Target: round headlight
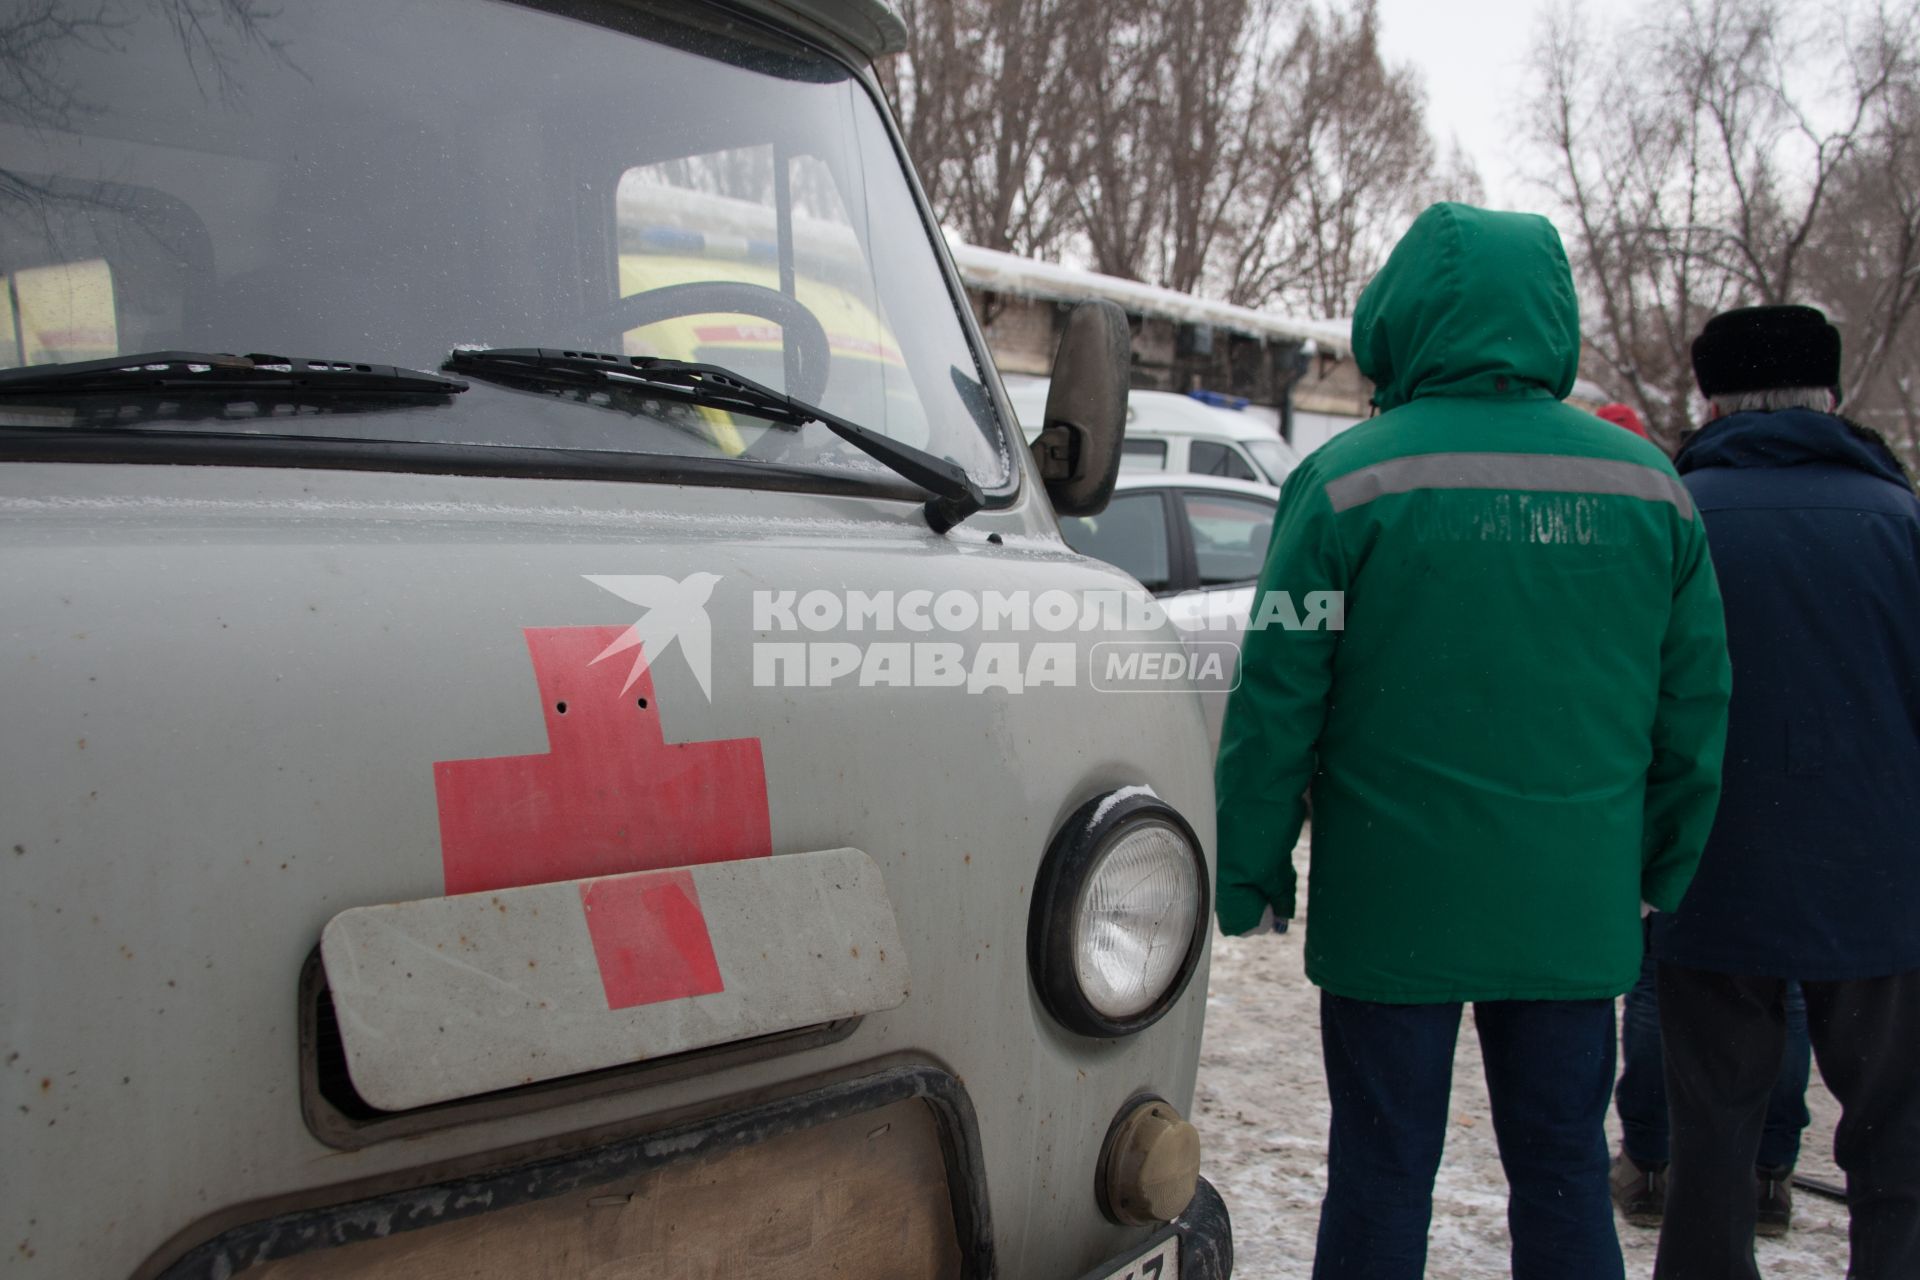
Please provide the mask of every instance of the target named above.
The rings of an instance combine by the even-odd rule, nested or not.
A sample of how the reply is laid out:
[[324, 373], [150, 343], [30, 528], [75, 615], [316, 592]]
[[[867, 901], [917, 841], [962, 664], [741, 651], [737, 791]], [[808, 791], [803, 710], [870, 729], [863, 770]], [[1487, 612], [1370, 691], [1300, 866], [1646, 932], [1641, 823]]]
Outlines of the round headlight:
[[1135, 1017], [1152, 1006], [1180, 974], [1198, 917], [1200, 869], [1192, 844], [1169, 823], [1149, 819], [1120, 832], [1097, 854], [1083, 884], [1073, 914], [1073, 960], [1076, 978], [1090, 1005], [1113, 1020]]
[[1159, 1018], [1181, 994], [1204, 948], [1208, 879], [1197, 840], [1181, 816], [1142, 787], [1097, 798], [1076, 811], [1055, 838], [1036, 883], [1029, 929], [1029, 958], [1037, 989], [1050, 1013], [1071, 1030], [1094, 1036], [1116, 1036], [1138, 1031]]

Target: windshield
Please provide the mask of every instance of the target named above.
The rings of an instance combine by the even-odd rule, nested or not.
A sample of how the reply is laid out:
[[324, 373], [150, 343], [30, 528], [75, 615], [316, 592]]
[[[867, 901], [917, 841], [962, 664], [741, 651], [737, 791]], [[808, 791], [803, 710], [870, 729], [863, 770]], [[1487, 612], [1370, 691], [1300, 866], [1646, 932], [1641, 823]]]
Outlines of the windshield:
[[1282, 484], [1298, 463], [1298, 458], [1289, 445], [1278, 439], [1255, 439], [1242, 442], [1247, 451], [1266, 474], [1267, 480], [1276, 485]]
[[[723, 15], [700, 29], [625, 6], [575, 7], [594, 22], [486, 0], [306, 0], [294, 5], [184, 5], [174, 0], [46, 0], [0, 39], [0, 368], [159, 351], [267, 353], [437, 370], [456, 347], [546, 347], [716, 363], [962, 466], [986, 489], [1009, 481], [1009, 456], [946, 282], [881, 116], [859, 79], [823, 54]], [[214, 430], [463, 451], [576, 450], [616, 457], [657, 453], [888, 475], [816, 423], [795, 435], [749, 415], [475, 378], [469, 392], [431, 402], [116, 404], [0, 401], [0, 427], [61, 422], [158, 432]], [[797, 302], [819, 326], [781, 323]]]

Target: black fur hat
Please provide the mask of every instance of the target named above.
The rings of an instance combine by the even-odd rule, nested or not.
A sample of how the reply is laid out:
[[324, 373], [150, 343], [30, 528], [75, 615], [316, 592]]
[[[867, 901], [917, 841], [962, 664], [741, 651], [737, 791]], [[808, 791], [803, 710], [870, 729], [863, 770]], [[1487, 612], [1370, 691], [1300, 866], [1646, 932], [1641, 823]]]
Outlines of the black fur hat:
[[1709, 319], [1691, 347], [1692, 365], [1702, 394], [1711, 399], [1716, 395], [1803, 387], [1832, 388], [1838, 401], [1841, 358], [1841, 337], [1821, 311], [1804, 305], [1776, 305], [1743, 308], [1724, 312]]

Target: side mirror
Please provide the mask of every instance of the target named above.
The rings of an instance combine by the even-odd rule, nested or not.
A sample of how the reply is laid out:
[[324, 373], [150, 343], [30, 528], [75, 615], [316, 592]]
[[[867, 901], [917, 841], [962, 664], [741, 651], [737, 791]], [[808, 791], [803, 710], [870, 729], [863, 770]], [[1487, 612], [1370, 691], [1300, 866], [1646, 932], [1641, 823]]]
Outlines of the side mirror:
[[1104, 510], [1112, 494], [1119, 468], [1130, 377], [1130, 330], [1125, 313], [1116, 304], [1104, 300], [1079, 303], [1069, 315], [1055, 356], [1042, 430], [1030, 447], [1043, 482], [1057, 514], [1072, 516], [1094, 515]]

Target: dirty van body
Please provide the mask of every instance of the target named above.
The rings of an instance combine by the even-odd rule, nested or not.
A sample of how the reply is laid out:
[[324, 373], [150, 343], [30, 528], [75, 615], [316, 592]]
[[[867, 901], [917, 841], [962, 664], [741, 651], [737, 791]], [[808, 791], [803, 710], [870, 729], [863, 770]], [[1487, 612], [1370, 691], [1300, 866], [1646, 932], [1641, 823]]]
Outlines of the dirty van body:
[[[1139, 588], [1060, 542], [1055, 512], [1095, 510], [1113, 484], [1121, 400], [1070, 396], [1036, 453], [1022, 442], [870, 71], [903, 34], [885, 5], [811, 0], [734, 6], [329, 0], [273, 8], [109, 1], [34, 9], [0, 91], [0, 1263], [5, 1275], [85, 1278], [718, 1275], [1224, 1277], [1231, 1233], [1187, 1126], [1203, 1014], [1214, 820], [1206, 733], [1191, 689], [1100, 693], [1087, 676], [1111, 604]], [[757, 354], [751, 371], [714, 368], [730, 348]], [[763, 211], [700, 222], [719, 200]]]

